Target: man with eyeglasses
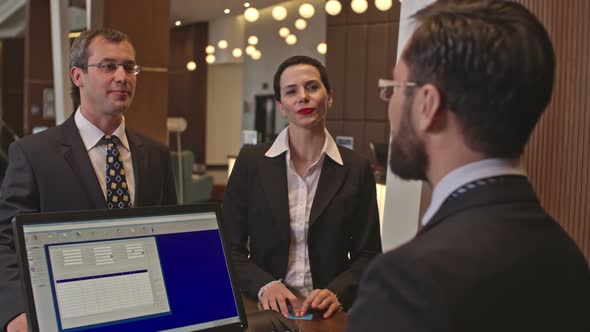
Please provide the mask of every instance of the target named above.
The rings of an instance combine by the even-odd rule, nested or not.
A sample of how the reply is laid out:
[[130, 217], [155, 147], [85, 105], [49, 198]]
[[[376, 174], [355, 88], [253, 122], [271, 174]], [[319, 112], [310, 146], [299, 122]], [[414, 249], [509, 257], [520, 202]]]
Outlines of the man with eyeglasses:
[[544, 212], [519, 160], [531, 133], [550, 100], [554, 81], [555, 58], [550, 38], [539, 20], [523, 6], [513, 1], [487, 0], [440, 0], [420, 10], [413, 17], [418, 25], [393, 71], [393, 81], [379, 81], [383, 97], [389, 101], [389, 119], [393, 137], [390, 149], [391, 171], [403, 179], [426, 181], [433, 189], [431, 202], [421, 221], [423, 226], [413, 240], [375, 259], [361, 280], [357, 300], [349, 312], [349, 331], [491, 331], [590, 331], [590, 273], [587, 261], [575, 243], [553, 218]]
[[21, 293], [11, 222], [15, 215], [25, 213], [120, 208], [176, 204], [176, 196], [170, 163], [170, 154], [166, 147], [125, 127], [124, 113], [131, 104], [135, 90], [137, 75], [142, 71], [135, 61], [135, 50], [126, 34], [115, 30], [104, 28], [83, 32], [73, 43], [70, 56], [70, 76], [72, 83], [72, 96], [79, 105], [78, 110], [62, 124], [41, 133], [22, 138], [11, 145], [9, 151], [9, 164], [0, 192], [0, 325], [10, 332], [27, 330], [24, 299]]

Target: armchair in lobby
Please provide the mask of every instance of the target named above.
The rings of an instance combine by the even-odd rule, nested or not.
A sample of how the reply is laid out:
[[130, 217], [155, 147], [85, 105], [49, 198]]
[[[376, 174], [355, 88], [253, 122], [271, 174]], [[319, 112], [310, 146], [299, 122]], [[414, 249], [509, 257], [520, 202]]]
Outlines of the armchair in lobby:
[[[210, 175], [201, 175], [193, 174], [192, 171], [195, 158], [193, 151], [185, 150], [180, 153], [180, 159], [177, 152], [171, 152], [171, 162], [177, 190], [179, 204], [186, 204], [209, 201], [210, 200], [213, 187], [213, 177]], [[179, 170], [183, 171], [182, 172], [179, 178]], [[179, 159], [181, 162], [180, 167], [178, 166]], [[180, 178], [182, 182], [182, 186], [180, 184]], [[180, 190], [182, 188], [182, 193]]]

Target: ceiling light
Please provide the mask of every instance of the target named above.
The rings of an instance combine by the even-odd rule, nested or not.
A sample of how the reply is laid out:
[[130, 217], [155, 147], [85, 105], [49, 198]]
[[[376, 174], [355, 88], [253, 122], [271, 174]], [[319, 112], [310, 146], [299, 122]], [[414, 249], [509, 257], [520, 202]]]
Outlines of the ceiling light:
[[183, 23], [179, 20], [175, 21], [175, 26], [179, 26]]
[[249, 2], [245, 2], [244, 5], [245, 9], [246, 8], [250, 7], [250, 3]]
[[259, 16], [259, 13], [257, 9], [253, 7], [249, 7], [251, 8], [246, 9], [244, 13], [244, 18], [245, 16], [246, 21], [250, 22], [254, 22], [258, 20]]
[[307, 25], [307, 22], [303, 19], [298, 19], [295, 21], [295, 25], [296, 29], [301, 30], [302, 30], [306, 29]]
[[285, 38], [290, 34], [290, 32], [288, 28], [284, 27], [283, 27], [279, 29], [279, 33], [280, 37]]
[[219, 49], [226, 49], [228, 46], [228, 42], [225, 40], [220, 40], [217, 45]]
[[248, 39], [248, 44], [251, 45], [257, 45], [259, 40], [258, 41], [258, 37], [255, 35], [251, 35]]
[[352, 10], [356, 13], [358, 14], [362, 14], [363, 13], [367, 10], [368, 6], [368, 4], [367, 0], [352, 0], [351, 5]]
[[212, 45], [208, 45], [205, 49], [206, 54], [213, 54], [215, 51], [215, 47]]
[[275, 20], [280, 21], [284, 20], [287, 16], [287, 11], [285, 7], [281, 6], [275, 6], [272, 10], [272, 16]]
[[234, 48], [232, 51], [232, 55], [236, 58], [238, 58], [242, 56], [242, 50], [239, 48]]
[[308, 3], [303, 3], [299, 8], [299, 14], [304, 18], [310, 19], [314, 14], [315, 12], [314, 6]]
[[325, 5], [325, 9], [328, 14], [333, 16], [337, 15], [341, 12], [342, 8], [342, 7], [341, 3], [337, 0], [328, 0]]
[[393, 2], [392, 0], [375, 0], [375, 6], [378, 10], [382, 11], [386, 11], [392, 8]]
[[194, 61], [190, 61], [188, 62], [187, 62], [186, 66], [187, 70], [192, 71], [194, 71], [197, 67], [196, 63]]
[[206, 61], [209, 65], [210, 64], [214, 63], [216, 59], [214, 55], [211, 54], [206, 56]]
[[251, 45], [250, 45], [246, 47], [245, 52], [246, 54], [251, 56], [256, 50], [255, 46]]
[[327, 44], [325, 43], [319, 43], [317, 47], [318, 54], [319, 53], [323, 55], [327, 53]]
[[257, 50], [251, 55], [252, 59], [257, 60], [259, 60], [260, 59], [262, 54], [261, 53], [259, 50]]
[[226, 8], [225, 10], [224, 8], [224, 13], [227, 14], [229, 14], [231, 12], [230, 9]]
[[291, 34], [285, 38], [286, 43], [289, 45], [294, 45], [297, 41], [297, 37], [295, 35]]

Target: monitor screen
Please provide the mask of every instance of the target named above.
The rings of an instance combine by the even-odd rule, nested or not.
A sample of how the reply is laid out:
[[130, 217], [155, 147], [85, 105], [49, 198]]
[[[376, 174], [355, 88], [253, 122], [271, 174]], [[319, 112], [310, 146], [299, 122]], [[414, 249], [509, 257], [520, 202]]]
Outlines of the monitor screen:
[[234, 324], [241, 321], [215, 211], [194, 213], [63, 221], [55, 220], [50, 223], [25, 223], [22, 227], [35, 314], [39, 331], [193, 331]]

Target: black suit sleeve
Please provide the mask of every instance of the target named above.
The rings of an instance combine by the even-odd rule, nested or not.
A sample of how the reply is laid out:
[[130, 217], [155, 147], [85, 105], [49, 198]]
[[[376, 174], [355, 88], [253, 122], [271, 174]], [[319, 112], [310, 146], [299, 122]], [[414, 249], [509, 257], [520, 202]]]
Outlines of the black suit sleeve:
[[257, 298], [257, 294], [261, 287], [270, 282], [277, 279], [270, 274], [262, 269], [249, 259], [249, 253], [248, 242], [249, 238], [248, 201], [249, 194], [248, 189], [250, 160], [248, 152], [250, 148], [244, 147], [237, 158], [233, 169], [224, 195], [223, 208], [223, 214], [224, 222], [227, 226], [229, 238], [232, 260], [235, 266], [241, 290], [251, 297]]
[[32, 169], [22, 149], [17, 143], [12, 143], [9, 149], [9, 164], [0, 191], [0, 326], [5, 326], [12, 318], [25, 311], [25, 307], [21, 290], [21, 283], [18, 269], [14, 238], [11, 221], [15, 215], [22, 213], [31, 213], [39, 211], [39, 199], [37, 186]]
[[351, 263], [349, 268], [341, 273], [328, 284], [327, 288], [336, 294], [346, 310], [350, 307], [356, 296], [357, 290], [362, 274], [366, 269], [369, 263], [374, 257], [382, 252], [380, 232], [379, 214], [376, 197], [376, 185], [373, 173], [368, 161], [364, 161], [360, 171], [361, 175], [361, 187], [357, 198], [359, 202], [354, 219], [355, 223], [352, 229], [350, 255]]
[[349, 312], [348, 332], [363, 331], [410, 331], [417, 332], [436, 331], [445, 332], [449, 330], [439, 311], [437, 311], [435, 288], [426, 271], [420, 269], [416, 259], [402, 256], [393, 251], [376, 259], [370, 265], [360, 284], [358, 298]]

